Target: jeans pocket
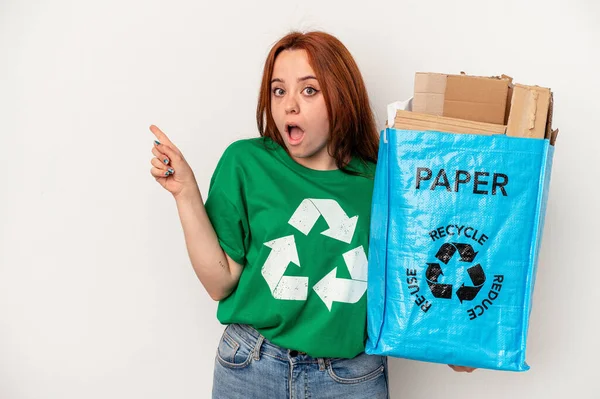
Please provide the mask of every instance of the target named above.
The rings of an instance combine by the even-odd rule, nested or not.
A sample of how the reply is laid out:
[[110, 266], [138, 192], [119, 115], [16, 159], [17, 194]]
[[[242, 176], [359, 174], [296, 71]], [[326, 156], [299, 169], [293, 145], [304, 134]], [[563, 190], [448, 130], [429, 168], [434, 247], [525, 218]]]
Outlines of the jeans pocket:
[[351, 384], [359, 383], [369, 381], [383, 375], [385, 370], [384, 356], [374, 355], [367, 355], [364, 352], [352, 359], [330, 359], [326, 367], [331, 378], [338, 383]]
[[247, 366], [252, 360], [252, 348], [236, 334], [232, 334], [230, 330], [230, 326], [228, 326], [223, 333], [217, 349], [217, 353], [216, 356], [219, 363], [228, 368], [242, 368]]

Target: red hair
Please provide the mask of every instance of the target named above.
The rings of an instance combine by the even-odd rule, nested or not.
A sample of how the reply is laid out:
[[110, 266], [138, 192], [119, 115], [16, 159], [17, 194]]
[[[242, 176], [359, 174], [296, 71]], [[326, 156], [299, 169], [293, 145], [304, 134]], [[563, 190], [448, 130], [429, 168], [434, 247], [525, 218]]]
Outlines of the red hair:
[[377, 129], [362, 76], [354, 59], [346, 47], [335, 37], [324, 32], [314, 31], [309, 33], [292, 32], [282, 38], [273, 46], [265, 62], [256, 115], [258, 127], [261, 136], [269, 138], [286, 148], [273, 119], [271, 107], [271, 81], [276, 58], [284, 50], [302, 49], [307, 52], [309, 62], [321, 86], [328, 113], [330, 132], [328, 147], [330, 155], [335, 159], [337, 167], [347, 173], [355, 174], [344, 168], [351, 155], [364, 161], [376, 162], [379, 140]]

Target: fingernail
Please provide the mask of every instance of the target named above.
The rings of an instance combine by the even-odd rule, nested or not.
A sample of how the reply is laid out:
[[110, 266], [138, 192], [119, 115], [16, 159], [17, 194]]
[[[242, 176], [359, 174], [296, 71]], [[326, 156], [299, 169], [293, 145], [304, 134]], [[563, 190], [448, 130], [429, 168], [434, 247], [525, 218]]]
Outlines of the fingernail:
[[169, 176], [170, 174], [170, 173], [168, 170], [166, 173], [165, 171], [165, 176]]
[[170, 168], [168, 170], [169, 173], [173, 174], [174, 173], [174, 169]]
[[164, 159], [164, 163], [167, 164], [168, 164], [169, 160], [168, 162], [168, 159]]
[[157, 140], [153, 141], [156, 142], [154, 143], [158, 145], [161, 143]]

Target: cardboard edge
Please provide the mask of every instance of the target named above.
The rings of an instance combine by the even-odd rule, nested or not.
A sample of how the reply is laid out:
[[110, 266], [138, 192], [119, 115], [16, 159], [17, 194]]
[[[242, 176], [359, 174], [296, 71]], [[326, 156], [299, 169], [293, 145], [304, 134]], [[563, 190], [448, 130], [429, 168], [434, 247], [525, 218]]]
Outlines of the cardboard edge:
[[552, 130], [553, 107], [553, 95], [552, 91], [550, 91], [550, 95], [546, 125], [546, 129], [545, 136], [546, 139], [551, 139], [553, 131]]
[[550, 145], [554, 146], [559, 132], [559, 129], [556, 129], [552, 131], [550, 138]]
[[[504, 120], [504, 125], [508, 125], [508, 122], [510, 114], [511, 109], [513, 92], [514, 88], [514, 84], [512, 83], [512, 79], [510, 76], [509, 78], [508, 90], [507, 95], [506, 104]], [[501, 75], [504, 76], [506, 75]]]

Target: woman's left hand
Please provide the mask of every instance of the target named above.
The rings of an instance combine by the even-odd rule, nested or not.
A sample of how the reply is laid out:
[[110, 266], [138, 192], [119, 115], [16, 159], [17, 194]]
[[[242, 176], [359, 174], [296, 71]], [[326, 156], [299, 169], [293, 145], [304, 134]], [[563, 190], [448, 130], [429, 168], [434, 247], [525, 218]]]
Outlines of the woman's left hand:
[[458, 372], [463, 372], [472, 373], [477, 368], [459, 366], [449, 365], [447, 365], [455, 371]]

